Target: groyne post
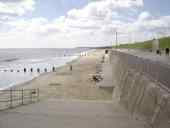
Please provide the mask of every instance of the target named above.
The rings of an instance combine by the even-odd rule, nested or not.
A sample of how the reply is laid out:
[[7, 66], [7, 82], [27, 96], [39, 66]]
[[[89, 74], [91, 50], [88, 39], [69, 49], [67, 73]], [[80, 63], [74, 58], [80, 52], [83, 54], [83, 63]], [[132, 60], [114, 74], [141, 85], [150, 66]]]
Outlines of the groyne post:
[[31, 68], [30, 71], [33, 72], [33, 68]]
[[55, 67], [54, 68], [53, 66], [52, 71], [55, 72]]
[[46, 69], [45, 67], [44, 72], [47, 72], [47, 68]]
[[38, 68], [37, 67], [37, 72], [40, 73], [40, 69]]

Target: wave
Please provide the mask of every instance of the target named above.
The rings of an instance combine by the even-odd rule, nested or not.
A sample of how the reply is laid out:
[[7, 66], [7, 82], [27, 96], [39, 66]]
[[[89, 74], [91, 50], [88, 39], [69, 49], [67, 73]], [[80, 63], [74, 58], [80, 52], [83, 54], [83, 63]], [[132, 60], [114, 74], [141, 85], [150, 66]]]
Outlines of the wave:
[[0, 61], [4, 62], [11, 62], [19, 60], [19, 58], [11, 58], [2, 60]]
[[[69, 57], [59, 57], [43, 58], [35, 59], [23, 60], [19, 60], [19, 64], [17, 60], [15, 64], [8, 65], [10, 66], [8, 68], [8, 66], [4, 68], [0, 68], [0, 90], [3, 90], [14, 86], [17, 84], [23, 83], [29, 81], [38, 76], [45, 73], [44, 69], [47, 69], [47, 72], [52, 72], [52, 69], [53, 67], [58, 68], [58, 67], [66, 65], [67, 63], [72, 61], [78, 58], [76, 57], [78, 56], [71, 56]], [[38, 74], [37, 71], [38, 67], [40, 70], [40, 72]], [[27, 70], [27, 72], [24, 72], [24, 68], [28, 69]], [[30, 72], [30, 69], [33, 68], [33, 72]], [[22, 63], [21, 65], [21, 61], [26, 63]]]

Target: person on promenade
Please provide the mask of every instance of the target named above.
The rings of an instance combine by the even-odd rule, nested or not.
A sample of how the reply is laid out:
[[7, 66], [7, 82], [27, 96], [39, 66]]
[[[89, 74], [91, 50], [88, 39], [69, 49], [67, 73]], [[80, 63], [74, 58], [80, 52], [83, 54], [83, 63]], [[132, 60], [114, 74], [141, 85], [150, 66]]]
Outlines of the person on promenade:
[[156, 51], [157, 55], [160, 55], [161, 57], [161, 51], [159, 49]]
[[166, 48], [165, 51], [166, 56], [169, 56], [170, 50], [169, 48]]

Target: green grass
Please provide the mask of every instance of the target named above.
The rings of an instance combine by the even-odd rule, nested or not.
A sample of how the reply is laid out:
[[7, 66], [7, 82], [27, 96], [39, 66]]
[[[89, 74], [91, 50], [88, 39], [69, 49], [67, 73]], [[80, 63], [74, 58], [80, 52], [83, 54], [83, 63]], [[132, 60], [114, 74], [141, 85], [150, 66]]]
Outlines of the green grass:
[[164, 37], [166, 38], [161, 38], [160, 41], [160, 48], [162, 49], [166, 48], [170, 48], [170, 37]]
[[[152, 40], [150, 40], [143, 42], [139, 42], [131, 44], [122, 44], [117, 47], [119, 48], [123, 48], [138, 49], [151, 49], [152, 47]], [[170, 48], [170, 37], [163, 37], [165, 38], [161, 38], [159, 39], [160, 43], [160, 47], [161, 49]], [[116, 48], [116, 46], [113, 47]]]

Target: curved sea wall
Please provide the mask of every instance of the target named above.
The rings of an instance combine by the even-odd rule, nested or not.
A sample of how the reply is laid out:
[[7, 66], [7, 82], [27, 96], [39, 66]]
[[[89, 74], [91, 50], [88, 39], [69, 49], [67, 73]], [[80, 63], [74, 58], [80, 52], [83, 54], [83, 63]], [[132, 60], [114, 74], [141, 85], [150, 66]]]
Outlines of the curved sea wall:
[[[110, 55], [110, 61], [112, 65], [113, 80], [113, 84], [115, 88], [113, 94], [113, 98], [118, 100], [133, 116], [137, 117], [141, 117], [147, 121], [152, 127], [157, 128], [170, 128], [170, 93], [168, 89], [154, 77], [148, 71], [148, 73], [143, 70], [149, 68], [145, 62], [143, 65], [144, 68], [141, 68], [141, 65], [136, 64], [134, 68], [132, 62], [135, 62], [136, 58], [136, 56], [129, 55], [115, 51], [112, 51]], [[131, 63], [126, 63], [128, 62], [124, 60], [130, 60]], [[123, 57], [126, 56], [126, 59]], [[141, 59], [143, 58], [139, 58], [137, 59]], [[153, 75], [155, 75], [154, 72]]]

